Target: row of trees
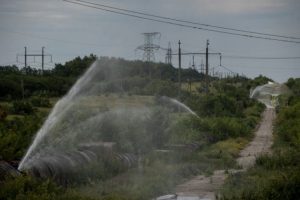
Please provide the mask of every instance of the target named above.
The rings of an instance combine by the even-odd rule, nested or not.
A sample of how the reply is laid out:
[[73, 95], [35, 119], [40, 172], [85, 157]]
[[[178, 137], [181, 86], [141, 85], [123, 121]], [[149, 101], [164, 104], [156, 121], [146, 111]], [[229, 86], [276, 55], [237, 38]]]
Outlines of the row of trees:
[[[19, 69], [15, 66], [0, 66], [0, 99], [20, 99], [24, 96], [29, 97], [33, 95], [60, 96], [64, 95], [74, 83], [87, 69], [97, 58], [99, 63], [106, 64], [110, 66], [117, 64], [115, 71], [122, 72], [123, 76], [119, 81], [122, 81], [129, 85], [137, 80], [138, 78], [132, 79], [128, 77], [139, 77], [154, 80], [163, 80], [176, 82], [177, 78], [177, 71], [173, 66], [160, 63], [150, 63], [139, 61], [127, 61], [122, 59], [102, 57], [98, 58], [92, 54], [90, 56], [86, 56], [82, 58], [78, 57], [64, 64], [56, 64], [54, 68], [50, 70], [46, 70], [42, 77], [40, 71], [30, 67]], [[184, 69], [182, 72], [182, 80], [201, 80], [203, 77], [197, 71], [190, 69]], [[141, 80], [137, 83], [140, 84]]]

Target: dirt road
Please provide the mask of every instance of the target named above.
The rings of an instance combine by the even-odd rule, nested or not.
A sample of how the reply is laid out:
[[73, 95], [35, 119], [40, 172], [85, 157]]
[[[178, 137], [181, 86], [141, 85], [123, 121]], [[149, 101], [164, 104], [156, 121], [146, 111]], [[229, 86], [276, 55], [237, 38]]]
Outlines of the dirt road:
[[[275, 118], [275, 112], [273, 108], [268, 108], [264, 111], [261, 122], [259, 127], [255, 133], [254, 139], [240, 152], [240, 156], [237, 160], [237, 163], [243, 168], [240, 170], [229, 170], [229, 173], [234, 173], [238, 171], [246, 170], [250, 167], [254, 165], [256, 157], [263, 154], [267, 154], [271, 152], [271, 148], [273, 141], [272, 131], [273, 127], [273, 121]], [[227, 173], [223, 170], [218, 170], [213, 172], [213, 176], [206, 177], [202, 175], [194, 177], [194, 178], [182, 184], [177, 186], [176, 191], [177, 196], [178, 194], [177, 200], [212, 200], [216, 199], [217, 192], [223, 184], [227, 177]]]
[[263, 118], [259, 128], [256, 132], [255, 138], [251, 141], [247, 147], [240, 152], [240, 156], [237, 160], [237, 163], [244, 169], [246, 169], [254, 165], [256, 157], [263, 154], [267, 154], [271, 153], [271, 148], [273, 141], [273, 134], [272, 136], [273, 125], [272, 123], [275, 118], [275, 113], [274, 109], [268, 108], [264, 111], [263, 116]]

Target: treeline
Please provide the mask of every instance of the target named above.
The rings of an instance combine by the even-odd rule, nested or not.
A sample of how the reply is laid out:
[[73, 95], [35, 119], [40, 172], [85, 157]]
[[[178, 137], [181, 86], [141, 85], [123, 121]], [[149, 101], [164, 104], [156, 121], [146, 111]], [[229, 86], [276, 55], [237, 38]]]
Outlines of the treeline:
[[35, 95], [48, 97], [55, 96], [61, 96], [65, 94], [76, 80], [91, 64], [97, 57], [93, 55], [89, 55], [82, 58], [78, 57], [71, 61], [65, 63], [64, 65], [60, 64], [56, 64], [53, 70], [45, 70], [42, 76], [41, 70], [34, 69], [29, 66], [25, 68], [19, 69], [15, 66], [0, 66], [0, 99], [3, 100], [22, 99], [23, 97], [27, 98]]
[[[83, 74], [92, 63], [97, 59], [98, 59], [98, 63], [113, 65], [112, 64], [117, 63], [121, 67], [121, 71], [126, 71], [127, 76], [123, 77], [125, 79], [124, 84], [130, 86], [130, 84], [144, 84], [149, 82], [149, 80], [160, 80], [176, 82], [177, 80], [177, 71], [173, 66], [160, 63], [150, 63], [139, 61], [127, 61], [123, 59], [102, 57], [99, 58], [92, 54], [82, 58], [78, 57], [63, 64], [55, 64], [54, 68], [50, 70], [45, 70], [42, 75], [42, 71], [29, 67], [20, 69], [15, 66], [0, 66], [0, 100], [22, 99], [24, 95], [25, 98], [36, 95], [52, 97], [55, 96], [61, 96], [65, 94], [79, 77], [79, 76]], [[185, 81], [188, 79], [194, 81], [203, 79], [203, 76], [193, 69], [182, 69], [182, 80]], [[152, 88], [161, 83], [152, 82]]]

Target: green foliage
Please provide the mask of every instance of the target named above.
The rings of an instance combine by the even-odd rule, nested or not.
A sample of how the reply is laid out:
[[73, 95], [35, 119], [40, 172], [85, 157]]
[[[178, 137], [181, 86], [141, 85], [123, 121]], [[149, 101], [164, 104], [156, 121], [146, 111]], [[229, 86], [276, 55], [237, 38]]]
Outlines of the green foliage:
[[300, 95], [300, 78], [297, 78], [293, 79], [295, 78], [292, 78], [288, 79], [288, 80], [286, 84], [289, 88], [293, 91], [294, 95], [299, 97]]
[[[154, 95], [176, 96], [178, 92], [174, 83], [177, 79], [177, 69], [169, 65], [161, 63], [151, 63], [139, 61], [127, 61], [123, 59], [100, 57], [97, 63], [101, 65], [102, 70], [99, 71], [99, 80], [105, 80], [106, 82], [102, 92], [106, 93], [121, 92], [127, 92], [131, 94]], [[84, 73], [87, 69], [97, 58], [94, 54], [82, 58], [78, 57], [64, 64], [56, 64], [54, 69], [46, 71], [42, 77], [40, 71], [29, 67], [20, 70], [14, 66], [4, 66], [0, 67], [0, 72], [1, 76], [0, 81], [0, 99], [6, 100], [22, 98], [22, 81], [24, 88], [24, 95], [26, 98], [34, 95], [53, 96], [61, 96], [65, 94], [74, 83], [78, 77]], [[197, 71], [189, 69], [182, 69], [182, 76], [183, 80], [187, 79], [200, 80], [201, 76]], [[111, 80], [105, 78], [107, 75], [114, 78]]]
[[173, 97], [177, 96], [178, 93], [176, 85], [172, 82], [170, 81], [154, 80], [147, 84], [144, 90], [144, 94], [148, 95], [152, 95], [165, 96]]
[[[230, 199], [257, 200], [255, 199], [268, 200], [279, 200], [284, 199], [288, 200], [299, 199], [300, 181], [300, 155], [299, 151], [300, 147], [300, 100], [296, 98], [297, 92], [294, 92], [293, 100], [291, 105], [285, 105], [279, 109], [279, 113], [277, 117], [276, 124], [274, 131], [275, 135], [275, 139], [273, 149], [273, 154], [268, 156], [266, 155], [257, 158], [256, 162], [256, 166], [245, 173], [239, 173], [230, 176], [222, 192], [223, 196], [221, 199], [225, 200]], [[297, 91], [300, 86], [295, 83], [293, 79], [290, 79], [287, 85]]]
[[254, 78], [251, 82], [251, 86], [254, 87], [261, 85], [267, 84], [269, 81], [274, 82], [273, 80], [265, 76], [261, 75], [257, 76], [259, 77]]
[[34, 113], [34, 109], [30, 102], [26, 101], [15, 101], [14, 100], [13, 105], [11, 109], [11, 112], [14, 114], [32, 114]]
[[281, 110], [281, 111], [278, 116], [277, 121], [277, 126], [276, 128], [278, 135], [282, 141], [287, 143], [287, 144], [299, 149], [300, 147], [300, 100], [299, 102], [292, 106]]
[[92, 198], [82, 197], [76, 192], [71, 190], [67, 190], [63, 188], [58, 186], [49, 180], [43, 181], [27, 176], [19, 176], [19, 177], [8, 180], [4, 182], [0, 183], [1, 190], [0, 191], [0, 199], [19, 200], [27, 199], [34, 200], [83, 200], [83, 199], [87, 200]]
[[0, 79], [0, 98], [3, 99], [8, 99], [10, 100], [12, 98], [21, 98], [21, 86], [20, 82], [11, 79], [13, 78], [9, 77], [11, 76], [5, 77], [2, 76]]
[[16, 117], [12, 119], [0, 122], [0, 156], [5, 160], [16, 160], [14, 159], [20, 160], [23, 156], [25, 152], [32, 140], [33, 135], [34, 135], [41, 125], [43, 118], [40, 116], [26, 116], [24, 117]]
[[195, 118], [187, 118], [174, 124], [169, 131], [172, 132], [172, 137], [174, 141], [195, 142], [204, 143], [202, 142], [209, 143], [213, 143], [230, 138], [233, 138], [249, 136], [251, 133], [252, 128], [247, 125], [244, 120], [238, 118], [224, 117], [219, 117], [199, 118], [193, 117]]
[[[248, 113], [245, 111], [251, 107], [256, 106], [258, 103], [251, 99], [249, 99], [249, 86], [251, 83], [251, 81], [242, 77], [235, 77], [219, 80], [215, 80], [213, 83], [213, 88], [211, 94], [205, 95], [192, 95], [187, 97], [185, 101], [199, 116], [210, 116], [219, 117], [223, 116], [238, 117], [246, 117]], [[262, 110], [255, 110], [254, 112], [258, 111], [259, 114]]]
[[4, 120], [5, 120], [5, 119], [7, 116], [7, 111], [4, 107], [0, 105], [0, 122]]
[[265, 156], [258, 158], [257, 162], [257, 166], [244, 174], [235, 174], [230, 177], [227, 181], [225, 188], [223, 190], [223, 195], [222, 200], [236, 199], [251, 200], [279, 200], [284, 199], [289, 200], [298, 199], [299, 192], [300, 186], [300, 172], [299, 174], [300, 167], [299, 152], [289, 151], [284, 153], [280, 153], [276, 152], [272, 157]]
[[33, 106], [38, 107], [50, 107], [51, 105], [49, 99], [47, 98], [34, 96], [34, 97], [31, 98], [30, 101]]
[[242, 115], [241, 112], [242, 111], [239, 107], [235, 99], [227, 95], [221, 94], [217, 94], [215, 95], [209, 95], [201, 97], [197, 97], [188, 101], [188, 105], [190, 105], [192, 109], [196, 111], [198, 115], [203, 116], [238, 116]]
[[205, 122], [208, 126], [208, 129], [211, 130], [212, 135], [206, 135], [206, 138], [211, 142], [215, 142], [217, 141], [226, 139], [230, 137], [234, 138], [237, 137], [243, 137], [250, 134], [250, 129], [241, 121], [243, 120], [232, 118], [223, 117], [221, 118], [209, 119]]
[[82, 58], [78, 57], [70, 61], [65, 63], [65, 65], [60, 64], [56, 64], [53, 74], [60, 76], [73, 76], [77, 77], [81, 75], [97, 58], [98, 57], [90, 53], [90, 56], [86, 56]]

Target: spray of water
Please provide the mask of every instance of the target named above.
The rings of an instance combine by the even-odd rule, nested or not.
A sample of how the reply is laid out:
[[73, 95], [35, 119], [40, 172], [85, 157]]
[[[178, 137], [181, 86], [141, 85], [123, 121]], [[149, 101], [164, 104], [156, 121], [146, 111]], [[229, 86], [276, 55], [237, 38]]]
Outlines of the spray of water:
[[41, 128], [37, 133], [33, 142], [26, 153], [19, 166], [19, 170], [27, 171], [35, 176], [44, 177], [53, 177], [63, 183], [70, 180], [72, 176], [72, 172], [76, 172], [76, 176], [80, 177], [84, 175], [95, 176], [98, 172], [88, 170], [87, 166], [100, 165], [110, 165], [110, 164], [123, 166], [121, 171], [140, 164], [145, 161], [144, 157], [154, 151], [165, 147], [165, 145], [170, 143], [170, 138], [169, 127], [175, 116], [177, 117], [183, 113], [191, 115], [197, 115], [191, 109], [182, 103], [172, 98], [135, 95], [126, 95], [122, 78], [128, 76], [127, 72], [123, 69], [117, 61], [113, 62], [111, 61], [107, 62], [103, 61], [96, 61], [75, 84], [68, 93], [67, 95], [57, 102], [47, 119]]
[[264, 85], [258, 86], [254, 89], [255, 90], [250, 91], [250, 98], [256, 99], [267, 106], [269, 108], [273, 108], [279, 105], [278, 98], [279, 95], [285, 94], [289, 94], [290, 92], [290, 91], [286, 85], [277, 83], [270, 82]]
[[82, 90], [82, 86], [87, 85], [88, 83], [91, 79], [93, 74], [93, 70], [96, 66], [95, 62], [85, 74], [85, 75], [80, 78], [71, 89], [68, 93], [67, 95], [57, 102], [47, 119], [41, 128], [36, 135], [35, 139], [34, 140], [21, 162], [19, 166], [19, 170], [22, 170], [26, 161], [31, 155], [35, 153], [34, 151], [35, 151], [49, 130], [53, 129], [66, 114], [71, 107], [74, 99]]

